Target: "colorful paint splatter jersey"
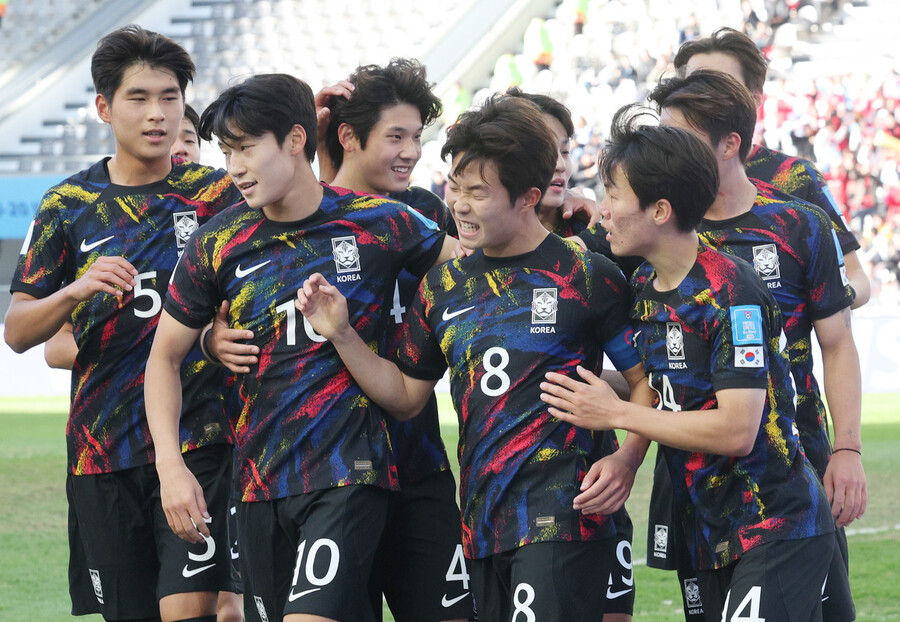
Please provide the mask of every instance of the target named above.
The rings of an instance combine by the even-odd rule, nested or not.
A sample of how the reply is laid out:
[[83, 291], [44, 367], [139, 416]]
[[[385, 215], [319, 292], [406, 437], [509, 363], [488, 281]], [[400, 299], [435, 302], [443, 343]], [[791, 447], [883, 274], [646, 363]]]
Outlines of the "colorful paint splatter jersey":
[[[450, 470], [449, 461], [441, 435], [436, 396], [432, 395], [422, 412], [414, 418], [402, 422], [390, 417], [386, 418], [392, 448], [396, 457], [400, 484], [418, 482], [439, 471]], [[397, 279], [391, 300], [388, 328], [385, 332], [386, 342], [385, 355], [393, 361], [402, 339], [404, 319], [414, 300], [421, 278], [403, 269]], [[389, 195], [394, 199], [408, 205], [437, 224], [440, 230], [455, 236], [456, 227], [448, 208], [438, 196], [422, 188], [412, 186], [403, 192]]]
[[832, 532], [834, 524], [823, 488], [802, 451], [794, 425], [793, 399], [786, 355], [780, 351], [781, 315], [764, 284], [746, 262], [702, 245], [695, 264], [677, 289], [659, 293], [651, 284], [656, 275], [648, 262], [632, 277], [637, 296], [633, 313], [636, 344], [653, 388], [657, 393], [657, 408], [674, 412], [717, 409], [716, 391], [737, 388], [765, 389], [768, 395], [753, 448], [746, 457], [734, 457], [679, 450], [661, 445], [672, 477], [676, 516], [682, 517], [682, 525], [694, 568], [701, 570], [725, 567], [748, 550], [771, 541], [797, 539]]
[[594, 540], [616, 534], [610, 517], [584, 515], [571, 508], [586, 470], [600, 455], [599, 436], [553, 418], [540, 398], [540, 385], [546, 372], [554, 370], [577, 378], [576, 365], [581, 364], [599, 374], [604, 348], [619, 369], [630, 369], [640, 361], [628, 340], [628, 289], [620, 271], [602, 256], [587, 253], [551, 234], [533, 252], [509, 258], [487, 257], [480, 251], [436, 268], [427, 274], [411, 312], [399, 365], [403, 372], [415, 378], [437, 380], [449, 366], [452, 399], [459, 417], [460, 491], [464, 550], [468, 558], [482, 558], [536, 542]]
[[813, 204], [823, 209], [828, 216], [837, 235], [844, 254], [858, 250], [860, 245], [845, 219], [842, 208], [838, 205], [830, 191], [824, 178], [815, 166], [807, 160], [787, 155], [760, 145], [754, 145], [745, 164], [747, 176], [754, 182], [759, 180], [772, 185], [779, 191]]
[[791, 374], [796, 392], [796, 420], [803, 449], [819, 475], [823, 477], [831, 452], [825, 407], [813, 371], [811, 334], [813, 321], [828, 317], [851, 305], [852, 297], [837, 236], [824, 212], [816, 206], [792, 198], [786, 201], [761, 187], [751, 210], [737, 217], [718, 221], [704, 220], [699, 229], [701, 239], [717, 249], [739, 257], [751, 264], [779, 305], [782, 314]]
[[366, 484], [392, 489], [397, 487], [396, 465], [391, 455], [383, 411], [372, 403], [355, 383], [331, 343], [315, 333], [294, 305], [297, 290], [308, 276], [319, 271], [347, 297], [351, 324], [375, 351], [380, 347], [396, 277], [402, 267], [421, 275], [436, 261], [444, 236], [434, 224], [406, 206], [383, 197], [371, 197], [323, 186], [324, 194], [317, 212], [298, 222], [276, 222], [242, 203], [213, 219], [191, 239], [169, 289], [165, 309], [180, 322], [196, 329], [210, 320], [220, 302], [228, 299], [230, 326], [254, 331], [252, 343], [260, 348], [259, 361], [239, 382], [237, 412], [232, 414], [239, 454], [238, 475], [243, 501], [262, 501], [347, 485]]
[[[121, 186], [111, 183], [105, 159], [50, 189], [43, 197], [18, 264], [11, 290], [43, 299], [84, 275], [100, 256], [122, 256], [137, 269], [136, 286], [120, 299], [100, 292], [77, 306], [71, 317], [78, 353], [73, 367], [70, 417], [67, 425], [68, 469], [75, 475], [98, 474], [140, 466], [153, 461], [152, 443], [144, 408], [144, 372], [166, 289], [178, 258], [191, 233], [212, 216], [241, 198], [225, 172], [176, 160], [169, 175], [159, 182], [141, 186]], [[214, 443], [230, 443], [230, 432], [223, 414], [221, 370], [205, 362], [198, 348], [192, 349], [181, 370], [185, 388], [180, 436], [183, 451]]]

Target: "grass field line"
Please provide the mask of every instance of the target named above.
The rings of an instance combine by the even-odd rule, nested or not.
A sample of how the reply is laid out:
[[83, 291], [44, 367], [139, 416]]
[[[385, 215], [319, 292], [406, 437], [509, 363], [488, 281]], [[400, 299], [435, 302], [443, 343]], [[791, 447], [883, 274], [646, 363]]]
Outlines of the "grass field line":
[[888, 525], [884, 526], [876, 527], [847, 528], [845, 531], [847, 536], [850, 537], [861, 535], [868, 535], [900, 530], [900, 523], [892, 526]]

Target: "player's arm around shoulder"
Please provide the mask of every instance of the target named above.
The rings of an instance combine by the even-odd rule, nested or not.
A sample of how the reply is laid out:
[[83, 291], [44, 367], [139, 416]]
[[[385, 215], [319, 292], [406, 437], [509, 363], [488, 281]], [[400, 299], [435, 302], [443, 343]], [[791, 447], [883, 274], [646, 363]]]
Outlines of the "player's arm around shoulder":
[[848, 307], [830, 316], [813, 321], [817, 339], [821, 348], [824, 371], [825, 392], [834, 430], [834, 452], [826, 468], [823, 483], [838, 526], [846, 526], [864, 513], [867, 505], [867, 484], [861, 456], [861, 376], [858, 352], [852, 335], [850, 321], [851, 313]]
[[186, 466], [181, 454], [179, 434], [179, 424], [182, 407], [181, 365], [202, 329], [187, 327], [163, 309], [156, 332], [146, 368], [144, 389], [147, 420], [153, 440], [160, 486], [161, 501], [170, 527], [180, 537], [191, 542], [201, 542], [209, 533], [204, 519], [209, 517], [202, 489], [194, 476]]
[[347, 303], [343, 295], [320, 274], [316, 273], [307, 279], [297, 293], [296, 307], [310, 323], [316, 332], [330, 341], [337, 351], [348, 370], [365, 393], [392, 416], [400, 420], [410, 419], [420, 412], [427, 401], [436, 382], [416, 379], [402, 373], [395, 363], [383, 358], [370, 349], [349, 322]]

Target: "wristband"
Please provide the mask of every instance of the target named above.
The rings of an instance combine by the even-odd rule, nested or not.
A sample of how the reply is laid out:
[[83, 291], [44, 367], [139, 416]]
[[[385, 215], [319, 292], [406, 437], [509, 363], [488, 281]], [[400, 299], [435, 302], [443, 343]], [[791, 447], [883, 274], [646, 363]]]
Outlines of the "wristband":
[[856, 453], [861, 456], [861, 451], [853, 448], [848, 447], [845, 447], [841, 448], [833, 449], [832, 453], [836, 453], [840, 451], [850, 451]]
[[212, 332], [212, 327], [208, 327], [203, 333], [200, 340], [200, 348], [203, 355], [210, 363], [220, 366], [222, 366], [221, 361], [211, 354], [208, 345], [208, 341], [209, 337]]

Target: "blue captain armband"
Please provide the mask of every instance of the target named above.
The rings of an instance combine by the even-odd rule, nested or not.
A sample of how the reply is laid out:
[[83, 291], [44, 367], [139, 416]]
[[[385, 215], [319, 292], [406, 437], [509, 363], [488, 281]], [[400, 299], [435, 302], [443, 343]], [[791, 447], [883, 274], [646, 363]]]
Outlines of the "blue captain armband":
[[629, 369], [642, 362], [641, 361], [639, 354], [632, 341], [634, 332], [630, 327], [621, 332], [603, 346], [604, 351], [617, 370], [622, 371]]

